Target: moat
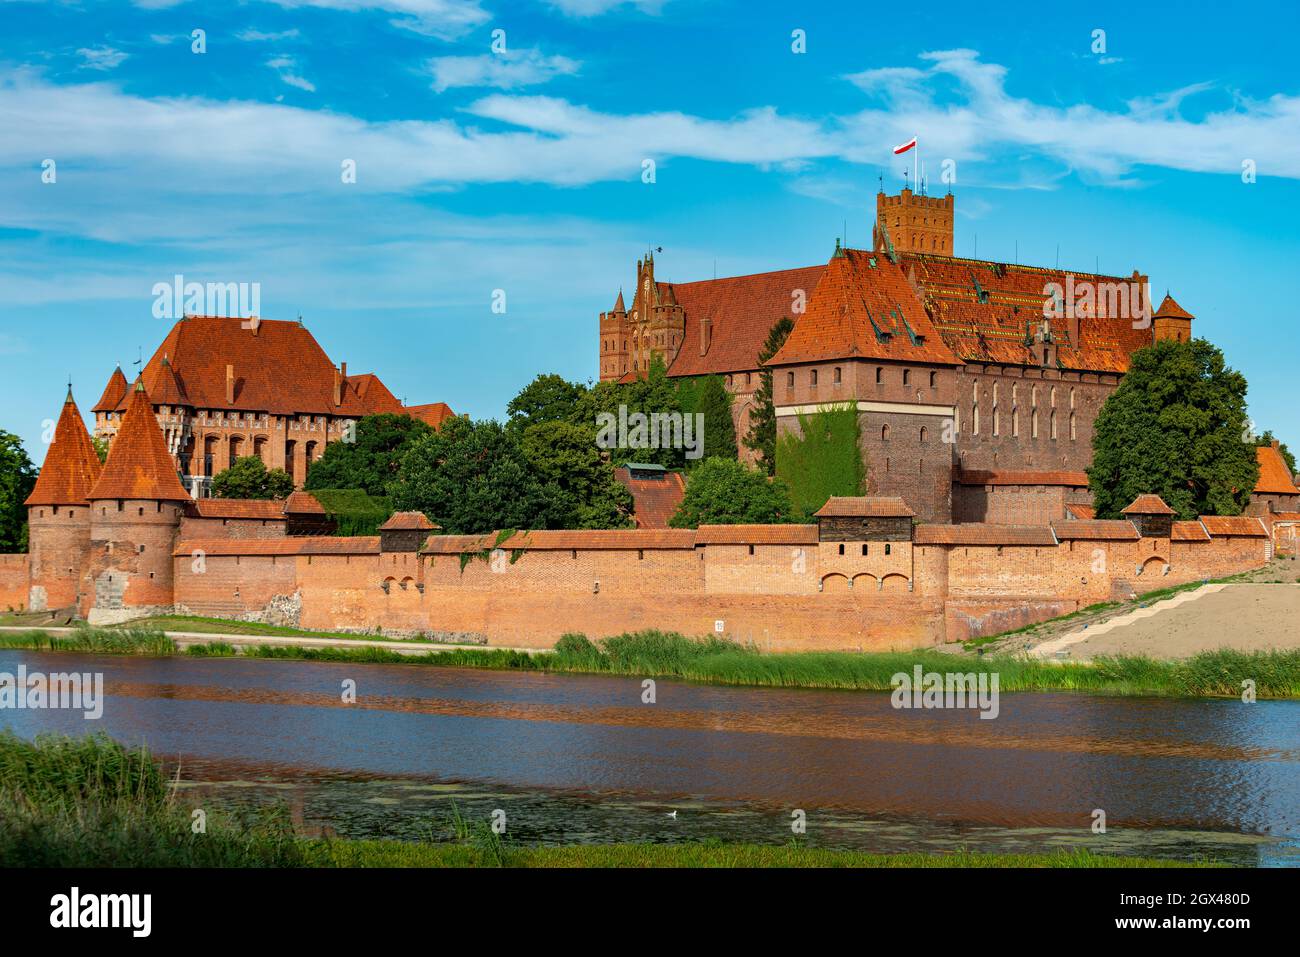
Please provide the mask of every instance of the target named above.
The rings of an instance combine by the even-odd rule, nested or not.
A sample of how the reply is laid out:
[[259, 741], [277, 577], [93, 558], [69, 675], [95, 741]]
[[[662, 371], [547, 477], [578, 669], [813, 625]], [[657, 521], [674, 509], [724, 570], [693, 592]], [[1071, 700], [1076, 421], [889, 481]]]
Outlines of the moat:
[[[128, 744], [144, 743], [179, 768], [183, 801], [236, 808], [283, 801], [307, 831], [328, 827], [342, 837], [436, 838], [447, 834], [453, 798], [462, 815], [486, 819], [496, 808], [505, 811], [510, 839], [524, 843], [720, 840], [787, 843], [794, 809], [806, 811], [808, 844], [889, 852], [957, 849], [1015, 852], [1067, 847], [1188, 859], [1207, 857], [1244, 865], [1300, 866], [1300, 702], [1191, 700], [1035, 693], [1003, 694], [997, 720], [980, 720], [976, 711], [893, 710], [888, 694], [705, 687], [659, 680], [653, 705], [644, 703], [641, 679], [511, 673], [426, 667], [217, 659], [99, 657], [3, 650], [0, 671], [103, 672], [106, 695], [102, 720], [86, 721], [78, 710], [2, 711], [0, 723], [21, 735], [102, 731]], [[1096, 809], [1106, 812], [1106, 834], [1091, 830]], [[345, 682], [355, 682], [356, 704], [343, 702]]]

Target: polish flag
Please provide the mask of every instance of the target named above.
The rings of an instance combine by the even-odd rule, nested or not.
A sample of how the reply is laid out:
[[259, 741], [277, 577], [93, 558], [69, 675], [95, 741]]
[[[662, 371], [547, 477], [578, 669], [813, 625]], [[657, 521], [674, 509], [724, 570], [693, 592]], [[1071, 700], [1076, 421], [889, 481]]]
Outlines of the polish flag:
[[917, 146], [917, 138], [913, 137], [911, 140], [904, 144], [895, 147], [893, 151], [895, 155], [904, 153], [912, 149]]

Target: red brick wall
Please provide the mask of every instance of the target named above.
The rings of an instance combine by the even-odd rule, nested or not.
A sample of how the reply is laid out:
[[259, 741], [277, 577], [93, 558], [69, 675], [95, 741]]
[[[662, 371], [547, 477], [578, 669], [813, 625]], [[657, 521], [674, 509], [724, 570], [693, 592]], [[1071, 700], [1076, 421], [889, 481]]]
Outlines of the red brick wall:
[[259, 539], [282, 538], [286, 535], [286, 521], [282, 519], [276, 520], [234, 519], [214, 519], [191, 517], [187, 516], [182, 519], [179, 536], [180, 541], [204, 539]]
[[29, 554], [0, 554], [0, 610], [26, 610], [28, 606], [30, 585], [29, 580]]
[[29, 508], [30, 587], [28, 594], [21, 603], [32, 611], [73, 607], [80, 604], [81, 579], [90, 545], [91, 519], [89, 505], [76, 506], [40, 506]]

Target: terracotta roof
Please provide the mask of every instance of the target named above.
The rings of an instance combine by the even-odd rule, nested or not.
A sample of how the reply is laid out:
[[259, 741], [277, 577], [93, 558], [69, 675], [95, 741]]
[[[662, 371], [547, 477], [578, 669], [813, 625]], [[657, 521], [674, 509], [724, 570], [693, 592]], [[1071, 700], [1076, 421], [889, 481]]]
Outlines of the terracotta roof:
[[615, 478], [632, 492], [634, 504], [633, 518], [638, 528], [666, 528], [668, 521], [677, 511], [685, 494], [685, 480], [680, 472], [661, 471], [634, 477], [626, 466], [614, 469]]
[[441, 527], [429, 520], [422, 512], [412, 511], [394, 513], [386, 522], [379, 527], [380, 531], [389, 530], [435, 530]]
[[284, 502], [276, 500], [251, 500], [208, 498], [194, 501], [193, 510], [200, 518], [217, 519], [278, 520], [284, 519]]
[[[1129, 284], [1142, 281], [1141, 277], [1119, 277], [917, 253], [903, 253], [900, 257], [901, 269], [915, 285], [932, 321], [949, 347], [961, 360], [1038, 366], [1026, 338], [1043, 322], [1045, 288], [1052, 282], [1066, 288], [1071, 275], [1076, 287], [1089, 282], [1096, 288], [1104, 284]], [[1070, 342], [1071, 319], [1052, 319], [1051, 328], [1057, 348], [1057, 362], [1062, 368], [1119, 373], [1127, 371], [1132, 353], [1152, 343], [1151, 328], [1134, 329], [1132, 316], [1084, 314], [1077, 319], [1078, 343]]]
[[694, 548], [696, 533], [693, 529], [637, 529], [633, 530], [537, 530], [516, 533], [498, 546], [504, 549], [542, 549], [553, 550], [576, 549], [611, 550], [640, 549], [685, 549]]
[[818, 525], [781, 525], [739, 524], [735, 525], [702, 525], [696, 530], [695, 545], [738, 545], [755, 544], [786, 545], [815, 544], [818, 540]]
[[1060, 521], [1051, 523], [1052, 529], [1058, 539], [1117, 540], [1135, 540], [1140, 537], [1134, 525], [1128, 520], [1093, 520]]
[[436, 430], [447, 419], [455, 416], [452, 409], [444, 402], [438, 402], [429, 404], [405, 407], [403, 411], [414, 418], [424, 422]]
[[129, 384], [119, 365], [110, 377], [100, 399], [92, 409], [93, 413], [105, 412], [115, 410], [126, 395]]
[[[176, 322], [145, 367], [142, 379], [155, 404], [181, 405], [200, 410], [206, 409], [261, 411], [276, 415], [323, 414], [360, 417], [367, 414], [403, 411], [400, 403], [373, 374], [341, 378], [341, 404], [333, 404], [336, 369], [310, 332], [298, 322], [261, 320], [255, 329], [239, 318], [190, 316]], [[226, 366], [234, 367], [234, 402], [226, 402]], [[124, 396], [115, 407], [124, 408], [128, 397]]]
[[1058, 544], [1050, 526], [993, 525], [982, 523], [951, 525], [918, 525], [914, 532], [914, 543], [919, 544], [1045, 546], [1054, 546]]
[[1141, 494], [1130, 505], [1121, 510], [1121, 514], [1162, 515], [1172, 515], [1176, 512], [1164, 502], [1158, 495], [1150, 494]]
[[1300, 522], [1300, 512], [1282, 512], [1280, 513], [1271, 513], [1267, 516], [1273, 523], [1284, 522]]
[[380, 555], [380, 541], [378, 536], [348, 537], [306, 536], [292, 536], [283, 538], [263, 539], [195, 539], [178, 543], [172, 554], [177, 557], [187, 557], [199, 552], [208, 556], [233, 556], [362, 555]]
[[78, 408], [69, 390], [54, 432], [53, 439], [34, 487], [25, 504], [29, 506], [50, 505], [77, 505], [86, 503], [88, 495], [101, 473], [102, 467]]
[[1200, 521], [1204, 526], [1211, 536], [1228, 537], [1268, 537], [1268, 532], [1261, 520], [1255, 517], [1247, 516], [1200, 516]]
[[314, 495], [303, 491], [294, 491], [283, 503], [283, 514], [315, 514], [322, 515], [326, 514], [324, 507]]
[[1170, 541], [1210, 541], [1210, 536], [1202, 524], [1198, 521], [1176, 521], [1172, 523]]
[[1055, 471], [1041, 470], [963, 470], [956, 474], [954, 481], [963, 485], [1028, 485], [1088, 487], [1088, 478], [1086, 472], [1062, 470]]
[[1167, 294], [1152, 317], [1154, 318], [1164, 318], [1195, 319], [1192, 315], [1185, 310], [1175, 301], [1171, 295]]
[[[674, 297], [683, 309], [685, 322], [682, 343], [668, 371], [669, 376], [714, 374], [757, 369], [759, 353], [773, 325], [783, 317], [798, 318], [792, 314], [795, 290], [802, 289], [809, 298], [826, 268], [821, 265], [741, 276], [679, 284], [656, 283], [658, 295], [662, 298]], [[710, 347], [704, 355], [700, 354], [701, 323], [706, 319], [711, 322]], [[635, 298], [632, 308], [639, 310], [643, 305]]]
[[774, 365], [852, 358], [869, 358], [953, 365], [961, 363], [940, 335], [902, 270], [884, 254], [848, 249], [833, 255], [788, 339], [769, 364]]
[[130, 392], [131, 397], [101, 473], [88, 497], [92, 499], [128, 499], [170, 501], [191, 501], [190, 497], [179, 480], [176, 468], [153, 409], [152, 400], [141, 384]]
[[815, 513], [815, 517], [913, 517], [915, 514], [901, 497], [868, 496], [831, 496], [823, 506]]
[[496, 539], [496, 535], [467, 534], [469, 535], [432, 535], [427, 538], [421, 551], [427, 554], [457, 554], [479, 552], [492, 546]]
[[1095, 518], [1095, 507], [1089, 504], [1075, 503], [1066, 503], [1065, 509], [1074, 519], [1081, 520], [1091, 520]]
[[1300, 488], [1297, 488], [1279, 449], [1268, 446], [1258, 446], [1255, 450], [1260, 469], [1259, 477], [1254, 490], [1255, 494], [1300, 494]]

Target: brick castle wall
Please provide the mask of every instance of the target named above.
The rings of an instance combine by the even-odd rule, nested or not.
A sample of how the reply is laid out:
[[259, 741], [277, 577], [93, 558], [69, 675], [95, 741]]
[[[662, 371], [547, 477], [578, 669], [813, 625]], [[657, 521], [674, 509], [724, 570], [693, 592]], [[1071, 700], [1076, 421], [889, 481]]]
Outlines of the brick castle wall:
[[0, 610], [10, 610], [17, 611], [29, 609], [30, 573], [29, 554], [0, 554]]

